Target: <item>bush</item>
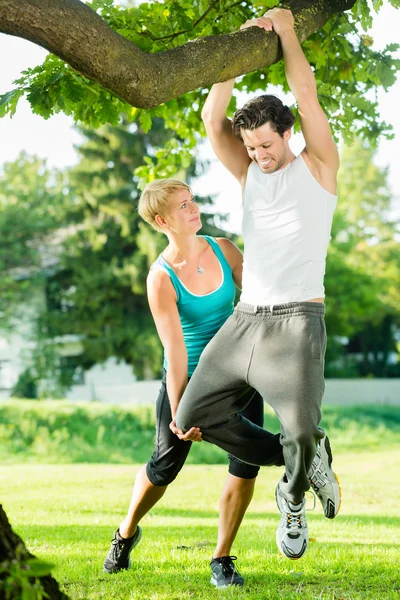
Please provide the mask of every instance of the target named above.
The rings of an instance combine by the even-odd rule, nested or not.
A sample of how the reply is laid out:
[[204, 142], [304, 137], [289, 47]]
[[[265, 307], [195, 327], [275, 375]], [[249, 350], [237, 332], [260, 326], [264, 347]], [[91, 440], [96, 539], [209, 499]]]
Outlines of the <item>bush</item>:
[[[66, 401], [48, 401], [15, 400], [0, 404], [0, 454], [4, 463], [40, 462], [45, 463], [144, 463], [148, 461], [153, 451], [155, 432], [154, 407], [133, 406], [123, 407], [97, 403], [73, 403]], [[322, 425], [328, 432], [332, 442], [338, 449], [348, 449], [352, 450], [396, 444], [400, 433], [400, 406], [334, 406], [324, 406]], [[204, 442], [193, 444], [187, 463], [198, 464], [223, 464], [227, 462], [226, 453], [213, 445]], [[279, 432], [279, 422], [270, 409], [266, 406], [265, 427], [274, 432]]]

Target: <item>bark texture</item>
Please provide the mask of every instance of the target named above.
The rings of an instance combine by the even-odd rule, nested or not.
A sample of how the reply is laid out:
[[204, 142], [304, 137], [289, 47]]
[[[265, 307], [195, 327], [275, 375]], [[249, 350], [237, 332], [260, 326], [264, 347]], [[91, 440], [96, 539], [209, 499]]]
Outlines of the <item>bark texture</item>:
[[[41, 46], [60, 57], [84, 76], [96, 81], [133, 106], [141, 108], [151, 108], [187, 92], [238, 76], [272, 64], [282, 58], [278, 38], [275, 33], [253, 28], [229, 34], [199, 38], [169, 51], [153, 54], [144, 52], [109, 27], [94, 11], [78, 0], [0, 0], [0, 32], [21, 37]], [[301, 43], [322, 26], [334, 15], [349, 9], [355, 4], [357, 0], [293, 0], [286, 3], [295, 16], [297, 34]]]
[[[7, 517], [1, 505], [0, 506], [0, 564], [12, 561], [23, 562], [24, 559], [33, 558], [33, 555], [27, 549], [21, 538], [13, 532]], [[44, 590], [48, 595], [51, 600], [68, 600], [68, 596], [60, 591], [57, 581], [51, 575], [40, 578], [41, 583]], [[3, 598], [1, 590], [1, 580], [4, 575], [0, 569], [0, 598]]]

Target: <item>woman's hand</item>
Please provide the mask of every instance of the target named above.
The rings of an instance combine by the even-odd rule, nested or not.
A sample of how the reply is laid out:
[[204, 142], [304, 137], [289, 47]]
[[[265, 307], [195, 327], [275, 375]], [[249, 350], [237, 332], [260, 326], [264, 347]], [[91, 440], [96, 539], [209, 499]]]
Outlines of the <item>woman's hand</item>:
[[184, 441], [201, 442], [202, 440], [202, 433], [198, 427], [193, 427], [185, 433], [181, 430], [177, 428], [175, 419], [173, 419], [169, 426], [170, 430], [180, 439]]

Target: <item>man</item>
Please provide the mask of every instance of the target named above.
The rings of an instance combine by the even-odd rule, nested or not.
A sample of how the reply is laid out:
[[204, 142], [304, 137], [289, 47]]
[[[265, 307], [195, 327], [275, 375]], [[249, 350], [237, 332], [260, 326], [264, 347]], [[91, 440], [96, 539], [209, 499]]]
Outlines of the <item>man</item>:
[[326, 517], [334, 519], [340, 507], [340, 488], [331, 466], [332, 458], [328, 439], [319, 425], [324, 384], [324, 358], [326, 342], [323, 280], [332, 219], [337, 197], [336, 177], [339, 166], [338, 152], [332, 137], [327, 119], [319, 104], [314, 76], [294, 32], [294, 18], [289, 10], [274, 8], [261, 17], [246, 22], [242, 28], [256, 26], [278, 34], [282, 46], [288, 83], [297, 101], [301, 126], [306, 146], [297, 158], [288, 146], [294, 117], [278, 98], [266, 95], [252, 100], [236, 113], [232, 123], [225, 117], [234, 81], [214, 85], [207, 99], [202, 114], [209, 138], [219, 159], [241, 184], [243, 192], [243, 235], [245, 244], [242, 295], [234, 313], [203, 352], [199, 365], [180, 403], [174, 424], [181, 436], [193, 426], [200, 427], [203, 439], [219, 446], [243, 461], [259, 465], [270, 464], [271, 458], [268, 454], [268, 433], [238, 414], [244, 408], [245, 396], [249, 386], [254, 387], [274, 409], [281, 423], [281, 435], [286, 471], [276, 487], [276, 501], [282, 517], [277, 531], [277, 547], [287, 558], [296, 559], [303, 555], [308, 545], [304, 495], [311, 485], [322, 503]]

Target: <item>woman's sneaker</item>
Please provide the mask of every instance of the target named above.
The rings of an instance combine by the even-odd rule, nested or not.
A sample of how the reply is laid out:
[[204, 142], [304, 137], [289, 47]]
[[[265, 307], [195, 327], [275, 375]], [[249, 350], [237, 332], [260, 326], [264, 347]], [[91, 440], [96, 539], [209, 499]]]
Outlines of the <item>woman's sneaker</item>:
[[129, 538], [124, 538], [120, 535], [119, 530], [116, 531], [112, 540], [111, 546], [104, 563], [103, 571], [111, 574], [130, 567], [130, 553], [135, 546], [139, 543], [142, 535], [142, 528], [138, 525], [134, 535]]
[[310, 470], [308, 474], [310, 484], [313, 490], [321, 502], [325, 516], [332, 520], [337, 514], [340, 508], [341, 502], [341, 490], [338, 478], [331, 467], [332, 463], [332, 454], [328, 437], [326, 435], [317, 443], [317, 451]]
[[226, 588], [232, 586], [243, 586], [244, 580], [237, 570], [233, 562], [238, 558], [235, 556], [225, 556], [213, 559], [210, 563], [212, 575], [210, 583], [218, 588]]
[[281, 495], [279, 484], [277, 484], [275, 495], [278, 508], [281, 513], [281, 519], [276, 534], [276, 541], [280, 552], [288, 558], [293, 560], [301, 558], [306, 551], [308, 544], [308, 530], [305, 513], [305, 506], [306, 502], [305, 497], [299, 504], [293, 504]]

